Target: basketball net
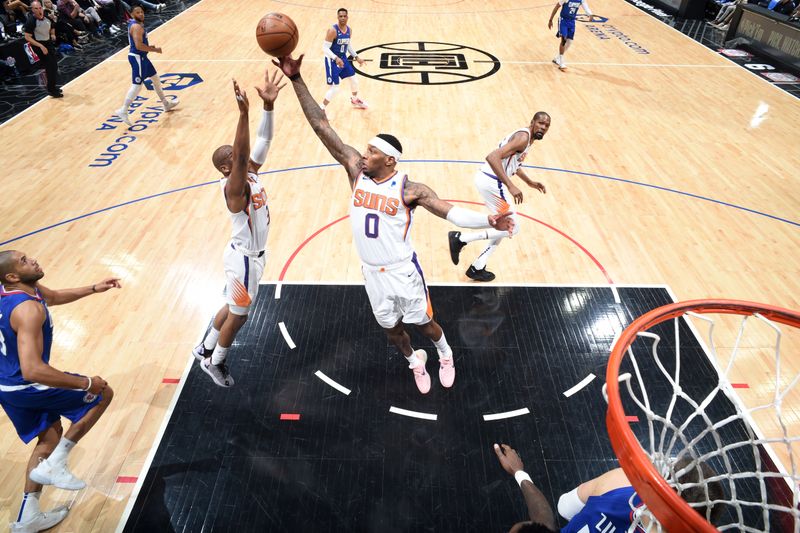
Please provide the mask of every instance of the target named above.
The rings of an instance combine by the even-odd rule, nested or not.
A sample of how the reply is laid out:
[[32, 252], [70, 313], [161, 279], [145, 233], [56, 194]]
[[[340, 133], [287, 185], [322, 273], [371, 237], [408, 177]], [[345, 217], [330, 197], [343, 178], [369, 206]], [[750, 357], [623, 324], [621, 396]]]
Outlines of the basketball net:
[[[711, 532], [712, 508], [721, 514], [714, 524], [719, 531], [800, 531], [798, 476], [795, 445], [800, 436], [800, 313], [766, 305], [730, 300], [699, 300], [663, 306], [638, 318], [622, 333], [611, 351], [604, 390], [608, 404], [607, 425], [613, 449], [637, 494], [630, 501], [633, 524], [630, 531]], [[700, 467], [704, 464], [712, 468], [708, 472]]]

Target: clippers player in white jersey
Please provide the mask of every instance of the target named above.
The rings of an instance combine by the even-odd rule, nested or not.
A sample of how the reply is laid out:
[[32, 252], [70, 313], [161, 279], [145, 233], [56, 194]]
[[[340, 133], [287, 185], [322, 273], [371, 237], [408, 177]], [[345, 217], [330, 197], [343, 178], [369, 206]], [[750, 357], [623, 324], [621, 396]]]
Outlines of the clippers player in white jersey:
[[168, 100], [163, 92], [157, 72], [148, 57], [148, 52], [162, 53], [162, 48], [154, 46], [150, 46], [144, 26], [145, 15], [142, 6], [136, 5], [131, 10], [132, 19], [128, 23], [129, 52], [128, 57], [132, 70], [132, 84], [124, 100], [123, 106], [115, 112], [116, 116], [129, 126], [133, 126], [128, 113], [132, 103], [140, 92], [145, 79], [149, 79], [153, 85], [153, 87], [162, 103], [165, 112], [170, 111], [179, 104], [178, 98], [173, 96], [172, 101]]
[[[542, 193], [546, 193], [546, 188], [542, 183], [531, 180], [521, 167], [534, 140], [542, 140], [550, 126], [551, 118], [545, 111], [539, 111], [533, 117], [529, 126], [515, 131], [500, 141], [499, 146], [486, 157], [486, 161], [476, 173], [474, 182], [487, 207], [493, 214], [510, 213], [515, 221], [513, 236], [518, 233], [519, 229], [516, 211], [513, 204], [520, 204], [523, 200], [523, 194], [511, 180], [511, 176], [516, 175], [528, 185]], [[488, 240], [489, 244], [472, 263], [466, 272], [467, 277], [476, 281], [487, 282], [495, 279], [495, 274], [486, 270], [488, 260], [507, 233], [492, 228], [485, 231], [464, 234], [456, 231], [448, 233], [451, 259], [457, 266], [461, 249], [469, 242], [480, 240]]]
[[351, 44], [352, 30], [347, 23], [349, 19], [347, 8], [340, 8], [337, 12], [337, 24], [332, 25], [327, 31], [323, 45], [323, 50], [327, 85], [328, 89], [320, 107], [324, 110], [338, 91], [341, 80], [348, 78], [351, 90], [351, 105], [357, 109], [367, 109], [368, 105], [358, 97], [358, 82], [355, 71], [347, 56], [352, 56], [362, 67], [365, 62], [357, 54]]
[[239, 111], [239, 117], [233, 146], [223, 145], [216, 149], [212, 157], [213, 164], [222, 174], [220, 181], [224, 198], [232, 219], [232, 236], [224, 251], [224, 264], [227, 281], [226, 290], [226, 303], [215, 316], [212, 327], [201, 344], [194, 348], [193, 354], [200, 362], [201, 368], [221, 387], [231, 387], [235, 383], [225, 363], [228, 351], [237, 333], [246, 322], [251, 304], [257, 294], [266, 259], [266, 246], [270, 222], [266, 193], [259, 180], [258, 171], [265, 161], [273, 133], [273, 107], [279, 92], [286, 84], [278, 85], [284, 77], [278, 70], [271, 77], [266, 71], [264, 88], [255, 87], [263, 102], [263, 110], [256, 141], [251, 152], [249, 138], [249, 102], [245, 92], [241, 90], [234, 79], [233, 84]]
[[434, 191], [424, 184], [412, 182], [395, 168], [402, 154], [402, 145], [393, 135], [380, 134], [370, 140], [363, 155], [351, 146], [345, 145], [330, 125], [324, 113], [313, 99], [300, 75], [301, 55], [296, 61], [289, 56], [276, 62], [290, 79], [307, 120], [330, 153], [345, 168], [353, 192], [350, 209], [353, 238], [361, 260], [366, 289], [374, 315], [389, 339], [407, 359], [418, 389], [424, 394], [430, 391], [431, 379], [425, 368], [427, 357], [425, 350], [414, 350], [403, 324], [413, 324], [435, 344], [439, 357], [439, 377], [443, 387], [452, 387], [455, 377], [453, 354], [442, 329], [434, 320], [427, 287], [410, 239], [410, 230], [415, 208], [420, 205], [434, 214], [459, 226], [472, 228], [491, 227], [508, 232], [513, 231], [513, 220], [507, 215], [488, 216], [455, 206], [439, 198]]

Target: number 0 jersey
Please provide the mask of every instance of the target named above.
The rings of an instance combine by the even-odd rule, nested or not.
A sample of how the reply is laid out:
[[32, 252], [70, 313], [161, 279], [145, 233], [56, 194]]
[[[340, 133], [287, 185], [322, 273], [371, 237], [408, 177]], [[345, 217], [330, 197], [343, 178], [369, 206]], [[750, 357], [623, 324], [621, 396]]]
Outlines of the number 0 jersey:
[[350, 216], [354, 241], [362, 262], [371, 266], [385, 266], [411, 260], [414, 252], [410, 236], [410, 230], [414, 209], [404, 204], [403, 195], [408, 175], [400, 175], [396, 172], [379, 183], [361, 172], [356, 179], [354, 186], [350, 209]]
[[[247, 184], [249, 188], [248, 203], [244, 210], [237, 213], [231, 213], [232, 225], [231, 243], [246, 252], [258, 253], [265, 250], [269, 231], [270, 219], [266, 193], [256, 173], [248, 172]], [[219, 180], [224, 194], [228, 178], [223, 177]]]

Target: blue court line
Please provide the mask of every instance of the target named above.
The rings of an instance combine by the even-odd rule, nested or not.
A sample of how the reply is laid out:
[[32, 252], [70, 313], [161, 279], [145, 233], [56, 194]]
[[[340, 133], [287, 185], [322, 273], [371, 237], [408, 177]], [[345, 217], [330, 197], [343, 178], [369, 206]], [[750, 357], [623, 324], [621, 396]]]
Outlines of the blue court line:
[[[566, 173], [598, 178], [623, 183], [637, 185], [684, 196], [717, 204], [765, 217], [799, 227], [800, 223], [774, 215], [731, 203], [692, 193], [685, 192], [670, 188], [621, 178], [592, 173], [532, 165], [522, 165], [527, 168]], [[182, 187], [128, 201], [108, 207], [97, 210], [53, 224], [1, 242], [0, 247], [25, 238], [85, 218], [118, 208], [158, 197], [191, 189], [218, 183], [218, 179], [208, 182]], [[259, 174], [272, 174], [302, 170], [339, 166], [338, 162], [324, 164], [308, 165], [260, 172]], [[402, 163], [433, 163], [482, 164], [484, 161], [478, 161], [447, 159], [434, 160], [430, 159], [402, 160]]]

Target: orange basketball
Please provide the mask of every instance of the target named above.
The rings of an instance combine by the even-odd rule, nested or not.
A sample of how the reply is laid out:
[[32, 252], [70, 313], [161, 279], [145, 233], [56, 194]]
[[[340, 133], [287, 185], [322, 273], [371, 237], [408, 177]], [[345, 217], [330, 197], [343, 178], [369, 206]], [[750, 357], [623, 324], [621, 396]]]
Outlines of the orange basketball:
[[256, 37], [259, 45], [266, 53], [275, 57], [280, 57], [288, 55], [295, 49], [299, 39], [299, 32], [293, 20], [285, 14], [273, 12], [265, 15], [259, 22], [256, 29]]

